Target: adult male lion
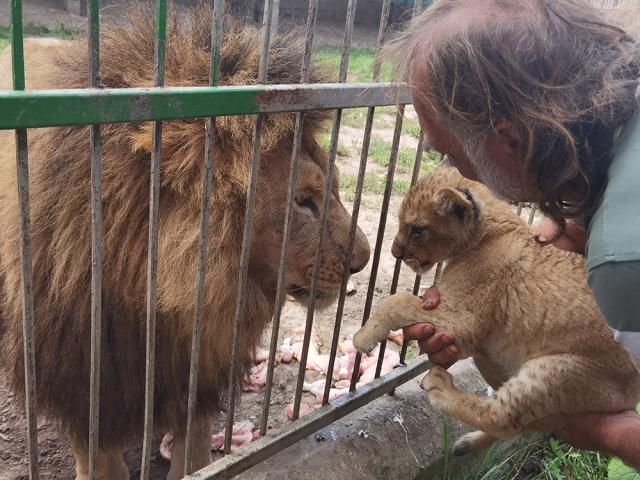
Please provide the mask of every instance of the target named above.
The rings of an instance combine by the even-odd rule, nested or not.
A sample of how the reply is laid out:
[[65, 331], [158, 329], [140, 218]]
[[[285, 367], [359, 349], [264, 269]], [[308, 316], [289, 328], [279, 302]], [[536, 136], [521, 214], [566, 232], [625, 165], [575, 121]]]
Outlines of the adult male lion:
[[[30, 132], [31, 216], [33, 227], [33, 261], [36, 337], [36, 372], [38, 413], [55, 418], [70, 438], [76, 461], [77, 478], [86, 478], [89, 410], [91, 238], [90, 234], [89, 133], [88, 127], [63, 127]], [[129, 475], [121, 456], [126, 445], [141, 436], [143, 426], [146, 281], [151, 127], [150, 123], [103, 126], [103, 310], [99, 478], [124, 479]], [[184, 446], [190, 343], [194, 306], [205, 135], [204, 120], [165, 121], [162, 149], [158, 287], [155, 429], [160, 432], [171, 430], [176, 437], [175, 452]], [[194, 469], [209, 463], [208, 419], [220, 409], [228, 377], [247, 180], [251, 151], [252, 117], [226, 117], [217, 120], [218, 142], [214, 157], [214, 178], [198, 393]], [[242, 328], [241, 349], [245, 363], [273, 313], [293, 132], [293, 114], [269, 115], [264, 123], [247, 292], [247, 314]], [[12, 132], [0, 132], [0, 213], [1, 361], [17, 394], [24, 392], [15, 160]], [[310, 112], [306, 118], [286, 283], [289, 293], [303, 301], [308, 292], [320, 226], [319, 213], [327, 158], [313, 138], [327, 116]], [[109, 88], [153, 85], [154, 15], [143, 9], [133, 12], [127, 25], [104, 28], [101, 47], [102, 82]], [[211, 11], [202, 7], [187, 16], [171, 15], [168, 28], [166, 85], [207, 85], [209, 71]], [[87, 85], [86, 42], [49, 43], [26, 42], [28, 88], [73, 88]], [[327, 240], [324, 247], [318, 297], [333, 298], [339, 291], [351, 218], [340, 202], [337, 175], [332, 186]], [[227, 21], [221, 58], [221, 82], [228, 85], [255, 82], [259, 56], [259, 30]], [[268, 80], [277, 83], [297, 83], [302, 47], [293, 35], [273, 38]], [[369, 260], [369, 247], [364, 234], [358, 230], [350, 270], [359, 272]], [[182, 478], [183, 457], [176, 454], [168, 478]], [[323, 82], [326, 73], [315, 67], [310, 79]], [[10, 88], [7, 77], [0, 88]]]

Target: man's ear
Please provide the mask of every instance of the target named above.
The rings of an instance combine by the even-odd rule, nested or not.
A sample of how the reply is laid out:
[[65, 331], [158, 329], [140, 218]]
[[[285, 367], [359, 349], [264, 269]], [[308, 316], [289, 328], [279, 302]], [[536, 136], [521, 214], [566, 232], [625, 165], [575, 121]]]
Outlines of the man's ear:
[[470, 192], [447, 187], [440, 190], [436, 193], [435, 198], [436, 208], [438, 213], [443, 216], [453, 216], [463, 223], [477, 215], [477, 207]]

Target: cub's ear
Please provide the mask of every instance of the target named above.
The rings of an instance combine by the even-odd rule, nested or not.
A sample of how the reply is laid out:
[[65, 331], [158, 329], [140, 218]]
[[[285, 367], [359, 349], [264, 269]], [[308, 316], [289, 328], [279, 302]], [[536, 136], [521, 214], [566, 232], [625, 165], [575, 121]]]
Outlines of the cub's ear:
[[442, 189], [437, 192], [434, 198], [437, 212], [443, 216], [452, 216], [464, 223], [470, 220], [475, 220], [478, 214], [478, 206], [468, 189], [456, 189], [447, 187]]

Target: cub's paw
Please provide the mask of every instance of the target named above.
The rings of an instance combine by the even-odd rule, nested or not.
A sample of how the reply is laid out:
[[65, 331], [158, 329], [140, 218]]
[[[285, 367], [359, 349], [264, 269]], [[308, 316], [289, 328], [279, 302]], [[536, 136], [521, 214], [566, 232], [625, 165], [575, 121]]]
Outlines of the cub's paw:
[[457, 456], [462, 456], [485, 449], [495, 442], [495, 438], [482, 431], [474, 431], [464, 435], [455, 442], [452, 453]]
[[367, 354], [371, 352], [377, 345], [380, 341], [387, 337], [385, 336], [381, 338], [377, 335], [365, 325], [355, 335], [353, 339], [353, 345], [359, 352]]
[[422, 380], [420, 385], [423, 390], [429, 393], [429, 399], [433, 402], [457, 391], [450, 373], [446, 370], [438, 366], [433, 366]]

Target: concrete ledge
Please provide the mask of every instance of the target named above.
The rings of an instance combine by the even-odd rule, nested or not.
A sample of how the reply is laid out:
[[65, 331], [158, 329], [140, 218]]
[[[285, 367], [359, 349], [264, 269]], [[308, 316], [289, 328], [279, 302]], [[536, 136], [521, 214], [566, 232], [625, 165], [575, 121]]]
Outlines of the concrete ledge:
[[[398, 388], [394, 396], [384, 396], [324, 429], [292, 446], [237, 477], [242, 480], [343, 480], [371, 479], [406, 480], [424, 475], [432, 464], [436, 467], [442, 456], [442, 444], [443, 424], [442, 417], [433, 412], [427, 400], [425, 392], [419, 388], [419, 377]], [[469, 392], [483, 393], [487, 385], [469, 360], [457, 364], [451, 369], [457, 386]], [[470, 429], [451, 420], [449, 428], [450, 444]]]

